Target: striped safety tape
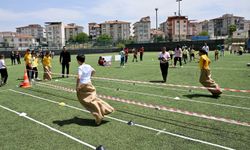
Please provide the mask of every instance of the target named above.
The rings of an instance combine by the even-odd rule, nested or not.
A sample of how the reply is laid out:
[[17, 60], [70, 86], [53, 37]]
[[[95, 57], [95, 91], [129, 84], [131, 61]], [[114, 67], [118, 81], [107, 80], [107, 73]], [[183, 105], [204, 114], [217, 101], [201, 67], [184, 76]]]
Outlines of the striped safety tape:
[[[97, 79], [113, 81], [123, 82], [132, 83], [138, 83], [142, 84], [157, 85], [165, 86], [176, 87], [186, 88], [199, 89], [207, 90], [209, 89], [213, 90], [217, 90], [216, 88], [202, 87], [197, 86], [181, 85], [161, 83], [154, 83], [142, 81], [127, 80], [119, 79], [106, 78], [100, 77], [92, 77], [93, 79]], [[227, 88], [219, 88], [223, 91], [237, 92], [246, 93], [250, 93], [250, 90], [242, 90]], [[60, 76], [64, 74], [58, 73], [50, 73], [56, 75], [60, 75]], [[76, 77], [77, 77], [77, 75], [70, 74], [67, 76]]]
[[[165, 110], [165, 111], [177, 113], [186, 115], [193, 116], [201, 118], [223, 122], [224, 122], [237, 125], [245, 126], [250, 127], [250, 123], [246, 122], [243, 122], [235, 120], [219, 117], [208, 115], [203, 114], [199, 113], [182, 110], [174, 108], [163, 106], [151, 104], [144, 103], [142, 102], [138, 102], [136, 101], [123, 99], [115, 97], [103, 95], [99, 95], [97, 96], [104, 99], [108, 99], [111, 100], [125, 103], [130, 104], [132, 104], [149, 108], [157, 109], [161, 110]], [[76, 90], [60, 86], [49, 84], [44, 83], [40, 83], [38, 84], [43, 84], [49, 86], [59, 89], [61, 89], [68, 92], [72, 92], [75, 93], [76, 91]]]

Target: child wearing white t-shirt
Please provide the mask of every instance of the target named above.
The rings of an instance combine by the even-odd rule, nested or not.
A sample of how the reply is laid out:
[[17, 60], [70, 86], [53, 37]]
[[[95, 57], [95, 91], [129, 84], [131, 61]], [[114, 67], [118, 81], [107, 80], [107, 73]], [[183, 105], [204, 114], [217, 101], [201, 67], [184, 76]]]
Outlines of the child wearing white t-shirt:
[[5, 64], [4, 57], [4, 55], [0, 55], [0, 69], [1, 79], [0, 86], [5, 85], [7, 83], [8, 75], [7, 68]]
[[93, 76], [95, 72], [94, 68], [87, 64], [85, 64], [85, 56], [83, 55], [79, 55], [76, 57], [79, 65], [78, 69], [78, 73], [76, 85], [77, 96], [79, 101], [95, 118], [96, 125], [100, 125], [105, 115], [107, 115], [113, 112], [114, 110], [114, 108], [107, 103], [101, 99], [97, 97], [96, 90], [94, 86], [92, 85], [91, 80], [91, 76]]

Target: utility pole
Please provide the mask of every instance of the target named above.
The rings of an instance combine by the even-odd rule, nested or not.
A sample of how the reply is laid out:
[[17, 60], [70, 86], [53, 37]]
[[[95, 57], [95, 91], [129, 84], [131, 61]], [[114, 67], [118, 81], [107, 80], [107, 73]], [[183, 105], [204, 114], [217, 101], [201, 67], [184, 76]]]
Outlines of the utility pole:
[[181, 38], [180, 37], [180, 29], [181, 31], [180, 26], [180, 1], [183, 1], [181, 0], [176, 0], [177, 3], [178, 1], [178, 15], [179, 29], [179, 43]]
[[158, 13], [157, 15], [158, 8], [155, 8], [156, 14], [156, 31], [158, 28]]

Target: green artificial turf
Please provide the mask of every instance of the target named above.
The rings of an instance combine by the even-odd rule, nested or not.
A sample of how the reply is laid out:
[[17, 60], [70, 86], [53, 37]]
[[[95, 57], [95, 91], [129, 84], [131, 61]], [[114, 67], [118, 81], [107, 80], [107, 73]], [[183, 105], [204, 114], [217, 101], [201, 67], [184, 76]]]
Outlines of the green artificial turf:
[[[94, 122], [94, 118], [88, 113], [47, 101], [62, 102], [81, 109], [84, 109], [78, 101], [75, 93], [53, 88], [48, 85], [54, 85], [71, 89], [75, 89], [75, 77], [64, 78], [60, 78], [61, 67], [57, 55], [53, 60], [52, 65], [53, 81], [45, 81], [34, 82], [31, 88], [24, 89], [18, 87], [24, 74], [24, 64], [11, 66], [8, 58], [6, 61], [8, 68], [9, 77], [7, 85], [0, 87], [0, 105], [9, 108], [18, 112], [24, 112], [30, 117], [96, 147], [102, 145], [109, 150], [156, 150], [179, 149], [223, 149], [218, 147], [178, 137], [164, 133], [126, 124], [129, 121], [148, 127], [208, 142], [235, 149], [249, 149], [250, 145], [250, 127], [238, 125], [165, 111], [104, 99], [108, 103], [113, 106], [116, 110], [113, 114], [108, 115], [114, 118], [106, 117], [100, 126], [96, 126]], [[134, 83], [93, 78], [92, 81], [97, 90], [97, 94], [111, 96], [123, 99], [184, 110], [208, 115], [236, 120], [243, 122], [250, 122], [250, 93], [224, 91], [220, 97], [214, 98], [207, 90], [170, 86], [168, 84], [179, 85], [185, 85], [202, 87], [199, 81], [199, 73], [198, 63], [195, 61], [184, 64], [182, 68], [177, 65], [177, 68], [169, 68], [167, 84], [153, 84], [151, 84], [162, 80], [159, 64], [157, 58], [158, 52], [145, 52], [143, 61], [132, 62], [132, 54], [130, 54], [128, 62], [124, 68], [119, 67], [119, 62], [112, 62], [111, 67], [102, 67], [97, 65], [97, 61], [100, 55], [116, 55], [116, 53], [110, 54], [90, 54], [86, 55], [86, 63], [95, 68], [96, 72], [95, 77], [126, 80], [143, 81], [147, 83]], [[92, 149], [69, 138], [7, 110], [0, 107], [0, 149], [6, 150], [49, 149]], [[250, 90], [250, 68], [245, 65], [250, 62], [250, 54], [245, 54], [242, 56], [226, 54], [224, 57], [220, 57], [218, 62], [214, 60], [212, 51], [209, 55], [212, 61], [211, 65], [212, 77], [222, 88], [238, 89], [243, 90]], [[72, 60], [70, 68], [70, 74], [76, 75], [78, 66], [75, 58], [72, 54]], [[39, 65], [39, 78], [42, 79], [43, 71], [41, 64]], [[125, 123], [118, 121], [112, 118], [124, 120]], [[13, 92], [13, 90], [25, 93], [23, 94]], [[179, 100], [175, 99], [179, 96]]]

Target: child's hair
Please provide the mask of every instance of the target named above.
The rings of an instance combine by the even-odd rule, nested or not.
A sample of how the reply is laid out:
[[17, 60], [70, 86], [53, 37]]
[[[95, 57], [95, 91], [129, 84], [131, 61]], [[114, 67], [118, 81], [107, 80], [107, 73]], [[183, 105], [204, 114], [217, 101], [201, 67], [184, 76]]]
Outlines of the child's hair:
[[4, 59], [4, 55], [2, 53], [0, 56], [0, 59]]
[[76, 58], [77, 60], [83, 63], [85, 62], [85, 55], [83, 54], [78, 54]]
[[50, 53], [51, 52], [47, 50], [45, 54], [45, 55], [49, 55]]
[[203, 54], [206, 54], [207, 56], [207, 52], [203, 49], [200, 49], [199, 52]]

